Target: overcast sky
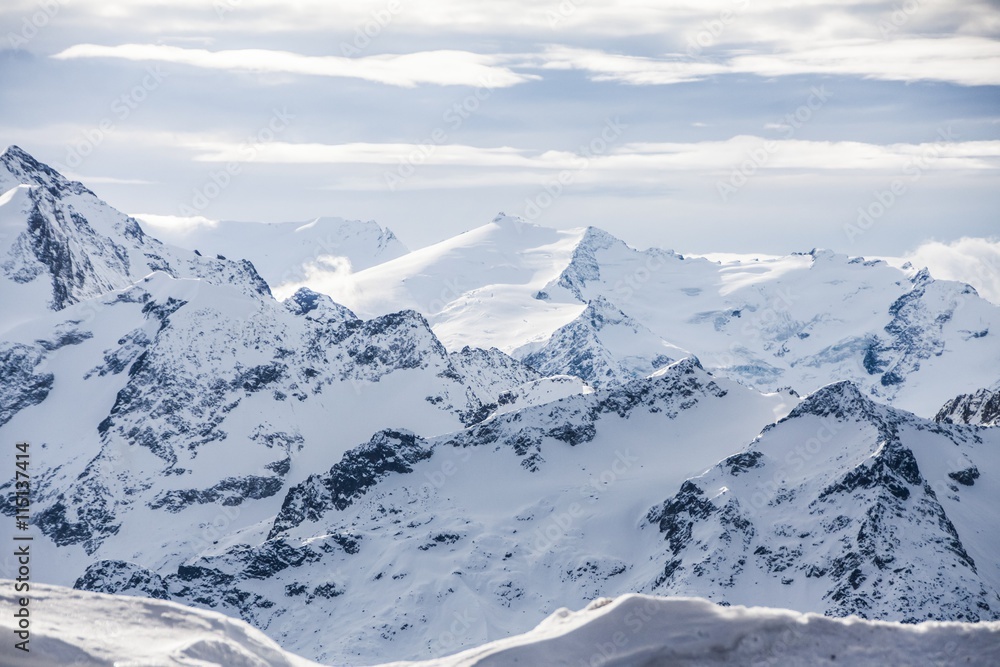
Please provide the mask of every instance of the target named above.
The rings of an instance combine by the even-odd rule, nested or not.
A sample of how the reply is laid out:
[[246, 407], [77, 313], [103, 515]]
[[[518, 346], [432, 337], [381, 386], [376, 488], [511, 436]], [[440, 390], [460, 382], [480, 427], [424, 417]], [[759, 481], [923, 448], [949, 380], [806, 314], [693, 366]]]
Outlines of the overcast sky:
[[785, 1], [523, 0], [307, 0], [130, 0], [5, 0], [0, 9], [0, 145], [16, 144], [88, 185], [110, 203], [128, 213], [267, 221], [306, 220], [322, 215], [378, 220], [413, 249], [489, 221], [500, 210], [555, 227], [597, 225], [640, 247], [655, 245], [686, 252], [747, 251], [779, 253], [823, 247], [853, 254], [902, 254], [931, 239], [950, 245], [963, 237], [997, 237], [1000, 228], [1000, 5], [976, 0], [823, 0]]

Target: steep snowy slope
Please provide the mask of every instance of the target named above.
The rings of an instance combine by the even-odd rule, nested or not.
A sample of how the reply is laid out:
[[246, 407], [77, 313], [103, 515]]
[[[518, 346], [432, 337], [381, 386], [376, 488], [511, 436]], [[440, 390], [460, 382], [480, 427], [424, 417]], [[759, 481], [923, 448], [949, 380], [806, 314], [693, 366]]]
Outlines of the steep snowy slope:
[[578, 374], [590, 383], [639, 376], [686, 352], [697, 355], [707, 367], [767, 391], [789, 385], [804, 394], [836, 380], [852, 380], [868, 394], [929, 417], [948, 399], [979, 387], [992, 386], [1000, 375], [1000, 307], [980, 298], [970, 286], [934, 279], [925, 271], [912, 274], [887, 264], [818, 251], [785, 257], [715, 262], [655, 249], [639, 251], [597, 228], [555, 231], [502, 215], [491, 224], [354, 275], [331, 288], [335, 299], [369, 316], [405, 307], [424, 313], [448, 348], [496, 346], [549, 373]]
[[14, 145], [0, 155], [0, 301], [3, 305], [0, 332], [49, 310], [57, 310], [113, 290], [123, 289], [153, 271], [162, 271], [179, 278], [201, 279], [211, 283], [233, 285], [248, 294], [269, 295], [269, 288], [249, 262], [205, 258], [161, 243], [143, 233], [137, 222], [109, 206], [81, 184], [69, 181]]
[[[92, 556], [108, 559], [78, 570], [78, 586], [108, 592], [159, 595], [240, 616], [268, 633], [286, 648], [319, 660], [354, 664], [444, 653], [527, 629], [561, 605], [581, 606], [598, 594], [631, 592], [652, 579], [656, 538], [637, 529], [645, 509], [688, 476], [704, 470], [754, 436], [755, 424], [771, 422], [796, 404], [791, 396], [765, 396], [726, 380], [716, 380], [691, 361], [681, 361], [655, 378], [505, 414], [454, 434], [428, 439], [397, 429], [385, 430], [288, 490], [272, 518], [219, 537], [217, 544], [182, 562], [130, 559], [124, 549], [113, 555], [104, 548]], [[190, 506], [179, 511], [181, 519], [197, 522], [201, 509]], [[316, 622], [330, 625], [332, 633], [315, 633]]]
[[544, 341], [557, 328], [569, 322], [583, 311], [585, 304], [571, 300], [548, 300], [542, 289], [557, 279], [572, 260], [584, 230], [561, 231], [528, 224], [517, 218], [500, 214], [490, 223], [455, 237], [353, 275], [340, 282], [327, 285], [327, 292], [337, 301], [349, 306], [362, 316], [371, 316], [409, 307], [424, 314], [446, 347], [457, 350], [466, 345], [485, 348], [497, 347], [507, 352], [533, 341]]
[[303, 222], [268, 223], [225, 221], [188, 227], [159, 223], [156, 218], [140, 219], [142, 226], [154, 236], [176, 246], [211, 256], [220, 254], [230, 258], [250, 260], [272, 288], [278, 298], [283, 299], [308, 282], [319, 271], [330, 280], [334, 280], [336, 272], [360, 271], [406, 254], [408, 250], [389, 229], [383, 229], [373, 221], [346, 220], [341, 218], [323, 217]]
[[743, 452], [730, 457], [705, 474], [686, 481], [677, 493], [649, 511], [647, 525], [662, 535], [661, 571], [649, 590], [661, 593], [704, 596], [725, 603], [767, 602], [837, 616], [850, 614], [911, 622], [929, 619], [1000, 620], [1000, 539], [981, 519], [1000, 504], [1000, 430], [943, 425], [868, 400], [850, 382], [830, 385], [805, 399], [786, 419], [769, 428]]
[[[681, 667], [704, 667], [741, 664], [824, 665], [848, 664], [858, 667], [912, 664], [943, 667], [957, 664], [986, 667], [1000, 662], [1000, 624], [927, 623], [911, 625], [836, 619], [766, 608], [720, 607], [698, 599], [673, 599], [631, 595], [612, 600], [600, 598], [576, 613], [560, 608], [531, 632], [485, 645], [454, 656], [418, 663], [397, 663], [383, 667], [455, 667], [525, 665], [631, 667], [659, 664]], [[256, 629], [216, 613], [156, 600], [96, 594], [43, 585], [33, 587], [34, 618], [31, 663], [39, 667], [155, 665], [166, 667], [229, 667], [306, 667], [318, 664], [283, 651]], [[11, 581], [0, 580], [0, 597], [6, 609], [15, 607]], [[11, 637], [14, 626], [6, 613], [0, 621], [4, 634]]]

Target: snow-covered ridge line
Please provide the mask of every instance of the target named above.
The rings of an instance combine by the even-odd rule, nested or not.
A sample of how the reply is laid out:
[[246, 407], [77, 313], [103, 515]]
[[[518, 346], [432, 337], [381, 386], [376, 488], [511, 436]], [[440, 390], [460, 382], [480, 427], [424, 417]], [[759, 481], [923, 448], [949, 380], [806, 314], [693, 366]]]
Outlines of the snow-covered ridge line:
[[[835, 619], [772, 608], [722, 607], [701, 599], [627, 595], [615, 599], [599, 598], [580, 611], [559, 609], [532, 630], [448, 657], [415, 663], [396, 662], [381, 667], [501, 667], [506, 665], [632, 667], [655, 665], [690, 667], [743, 664], [792, 665], [848, 665], [866, 667], [913, 663], [917, 655], [921, 665], [996, 665], [1000, 659], [1000, 622], [972, 624], [933, 622], [910, 625], [847, 618]], [[319, 667], [316, 663], [283, 650], [259, 631], [245, 623], [220, 614], [160, 600], [89, 593], [55, 586], [32, 584], [30, 663], [38, 667], [154, 665], [161, 667], [293, 667]], [[0, 580], [0, 601], [6, 609], [16, 604], [12, 581]], [[0, 616], [0, 629], [9, 637], [15, 628], [11, 615]]]

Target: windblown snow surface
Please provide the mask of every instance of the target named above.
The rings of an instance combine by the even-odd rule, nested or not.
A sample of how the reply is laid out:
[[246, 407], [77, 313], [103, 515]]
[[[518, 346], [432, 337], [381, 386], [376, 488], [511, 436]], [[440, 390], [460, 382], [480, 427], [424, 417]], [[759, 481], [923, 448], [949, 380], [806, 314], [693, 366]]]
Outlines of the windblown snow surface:
[[[503, 639], [447, 657], [421, 662], [395, 662], [381, 667], [503, 667], [519, 665], [535, 667], [708, 667], [728, 665], [751, 665], [884, 667], [894, 665], [950, 666], [955, 665], [986, 666], [1000, 664], [1000, 622], [973, 624], [934, 621], [911, 625], [828, 617], [760, 607], [722, 607], [701, 599], [627, 595], [615, 599], [599, 598], [579, 611], [560, 608], [528, 633]], [[284, 651], [257, 629], [220, 614], [160, 600], [99, 594], [46, 585], [34, 585], [31, 592], [33, 633], [30, 656], [16, 663], [36, 667], [314, 667], [320, 664]], [[0, 580], [0, 599], [6, 609], [15, 604], [11, 581]], [[0, 630], [9, 638], [15, 629], [9, 613], [0, 617]], [[322, 626], [316, 632], [331, 632]]]

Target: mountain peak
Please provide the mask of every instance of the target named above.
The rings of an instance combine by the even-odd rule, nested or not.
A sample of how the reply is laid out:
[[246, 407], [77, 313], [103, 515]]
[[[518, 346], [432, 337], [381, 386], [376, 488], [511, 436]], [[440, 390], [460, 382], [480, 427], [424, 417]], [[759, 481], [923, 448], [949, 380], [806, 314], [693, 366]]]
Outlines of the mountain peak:
[[977, 424], [985, 426], [1000, 425], [1000, 391], [992, 391], [988, 389], [981, 389], [973, 393], [961, 395], [948, 401], [940, 410], [935, 417], [935, 421], [953, 424]]
[[832, 416], [840, 419], [870, 414], [875, 408], [875, 404], [861, 392], [859, 388], [851, 381], [840, 381], [822, 387], [808, 396], [789, 414], [789, 418], [807, 414], [811, 414], [823, 417]]
[[525, 227], [530, 228], [538, 228], [538, 225], [518, 215], [509, 215], [503, 212], [499, 212], [490, 222], [504, 229], [511, 229], [520, 230]]
[[5, 191], [18, 185], [25, 185], [45, 187], [51, 194], [58, 195], [60, 191], [68, 190], [76, 194], [90, 192], [80, 183], [68, 180], [56, 170], [38, 160], [17, 145], [10, 145], [0, 157], [0, 191]]

